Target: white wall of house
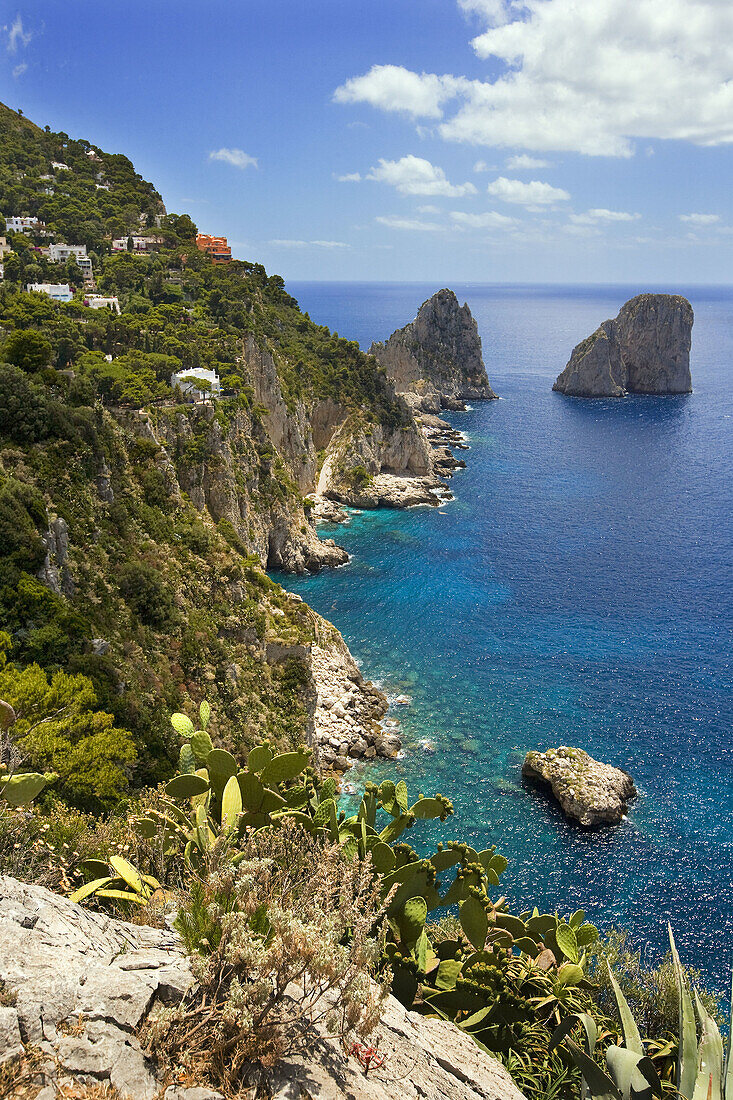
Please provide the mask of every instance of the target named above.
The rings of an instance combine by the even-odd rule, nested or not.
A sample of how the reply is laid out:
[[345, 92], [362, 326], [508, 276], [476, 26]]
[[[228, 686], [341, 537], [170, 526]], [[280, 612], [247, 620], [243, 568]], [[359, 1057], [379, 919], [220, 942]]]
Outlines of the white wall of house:
[[212, 395], [218, 395], [221, 391], [220, 379], [216, 372], [205, 368], [189, 368], [175, 373], [171, 377], [171, 385], [174, 389], [177, 385], [185, 393], [198, 393], [202, 392], [196, 384], [202, 380], [210, 384]]
[[85, 299], [85, 304], [94, 309], [108, 308], [120, 315], [120, 309], [119, 302], [117, 297], [90, 296]]
[[66, 262], [72, 257], [78, 261], [83, 258], [87, 258], [87, 249], [85, 245], [73, 245], [62, 243], [53, 243], [48, 246], [48, 253], [49, 259], [53, 262]]
[[45, 224], [36, 217], [28, 217], [10, 216], [5, 219], [6, 223], [6, 230], [16, 232], [33, 232], [34, 230], [43, 228]]
[[26, 288], [28, 292], [35, 292], [45, 294], [55, 301], [60, 302], [69, 302], [73, 300], [73, 292], [68, 284], [29, 283]]

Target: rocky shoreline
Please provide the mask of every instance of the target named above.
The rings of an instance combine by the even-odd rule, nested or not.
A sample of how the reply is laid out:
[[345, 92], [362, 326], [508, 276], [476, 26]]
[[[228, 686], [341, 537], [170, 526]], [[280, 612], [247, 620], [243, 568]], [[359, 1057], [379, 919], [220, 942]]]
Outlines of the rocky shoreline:
[[310, 668], [317, 695], [313, 715], [313, 738], [321, 766], [325, 769], [343, 773], [359, 761], [380, 758], [396, 758], [403, 745], [394, 727], [383, 722], [389, 706], [386, 695], [370, 681], [365, 680], [347, 645], [337, 629], [318, 615], [316, 640], [310, 648]]
[[[402, 749], [397, 720], [385, 718], [388, 708], [387, 696], [364, 677], [339, 632], [319, 616], [319, 641], [311, 646], [310, 663], [317, 696], [313, 720], [313, 736], [322, 767], [343, 773], [359, 761], [378, 758], [395, 759]], [[384, 473], [376, 475], [361, 495], [352, 495], [347, 507], [371, 509], [379, 507], [405, 508], [423, 505], [437, 507], [455, 498], [449, 488], [449, 480], [458, 469], [467, 467], [465, 460], [454, 458], [453, 449], [469, 450], [464, 434], [436, 415], [423, 413], [416, 416], [419, 429], [433, 456], [434, 476], [414, 478]], [[310, 519], [317, 525], [349, 523], [349, 514], [343, 502], [322, 494], [313, 494], [310, 499]]]

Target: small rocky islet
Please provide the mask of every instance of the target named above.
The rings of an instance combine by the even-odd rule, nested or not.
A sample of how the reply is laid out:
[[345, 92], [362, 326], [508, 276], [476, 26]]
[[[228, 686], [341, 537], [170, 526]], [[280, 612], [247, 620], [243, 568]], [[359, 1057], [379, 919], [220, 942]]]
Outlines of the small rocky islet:
[[597, 761], [582, 749], [564, 746], [543, 752], [531, 751], [526, 754], [522, 769], [524, 778], [538, 784], [549, 787], [566, 816], [589, 828], [618, 824], [626, 818], [629, 802], [638, 794], [632, 778], [625, 770]]
[[552, 389], [568, 396], [583, 397], [620, 397], [630, 394], [667, 395], [692, 393], [692, 383], [689, 363], [694, 315], [689, 301], [680, 295], [639, 294], [625, 303], [614, 320], [605, 320], [597, 330], [575, 347], [566, 366], [553, 385]]

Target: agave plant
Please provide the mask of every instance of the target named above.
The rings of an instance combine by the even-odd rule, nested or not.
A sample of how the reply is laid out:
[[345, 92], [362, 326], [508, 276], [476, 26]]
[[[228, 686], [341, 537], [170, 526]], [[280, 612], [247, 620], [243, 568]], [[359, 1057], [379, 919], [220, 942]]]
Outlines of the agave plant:
[[143, 875], [127, 860], [120, 856], [115, 855], [110, 857], [109, 862], [93, 859], [86, 860], [81, 866], [83, 871], [96, 875], [93, 879], [75, 891], [70, 897], [72, 901], [81, 902], [93, 895], [98, 898], [136, 905], [146, 905], [156, 892], [162, 892], [161, 884], [153, 876]]
[[[554, 1033], [551, 1049], [564, 1041], [583, 1077], [583, 1098], [590, 1100], [651, 1100], [651, 1096], [661, 1096], [662, 1085], [653, 1063], [647, 1054], [632, 1012], [617, 982], [609, 968], [609, 974], [620, 1016], [624, 1040], [624, 1046], [610, 1045], [605, 1052], [607, 1073], [593, 1059], [598, 1034], [595, 1023], [586, 1013], [578, 1013], [565, 1020]], [[679, 1015], [679, 1043], [676, 1083], [678, 1095], [686, 1100], [733, 1100], [733, 1068], [729, 1041], [728, 1057], [724, 1059], [723, 1042], [718, 1028], [695, 991], [693, 1000], [677, 951], [671, 927], [667, 926], [677, 984]], [[567, 1036], [579, 1025], [583, 1026], [584, 1048], [580, 1046]], [[698, 1043], [697, 1023], [701, 1029]]]

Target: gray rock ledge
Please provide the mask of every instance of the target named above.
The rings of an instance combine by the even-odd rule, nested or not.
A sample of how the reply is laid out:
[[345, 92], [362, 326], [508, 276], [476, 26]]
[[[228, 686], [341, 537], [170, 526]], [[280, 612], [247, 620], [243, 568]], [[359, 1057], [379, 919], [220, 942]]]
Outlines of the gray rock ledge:
[[[141, 1050], [135, 1033], [157, 1002], [178, 1002], [194, 979], [177, 937], [171, 932], [135, 926], [86, 909], [43, 888], [0, 875], [0, 980], [4, 1003], [0, 1008], [0, 1063], [7, 1072], [28, 1043], [40, 1050], [45, 1059], [36, 1082], [45, 1100], [56, 1096], [56, 1083], [111, 1084], [125, 1100], [158, 1100], [166, 1083]], [[377, 1030], [369, 1039], [386, 1057], [384, 1066], [365, 1075], [358, 1063], [323, 1026], [314, 1026], [304, 1056], [287, 1059], [275, 1068], [270, 1093], [274, 1100], [344, 1100], [503, 1100], [525, 1100], [505, 1069], [452, 1024], [406, 1011], [393, 997], [388, 998]], [[168, 1085], [164, 1100], [215, 1100], [221, 1095], [209, 1088]]]

